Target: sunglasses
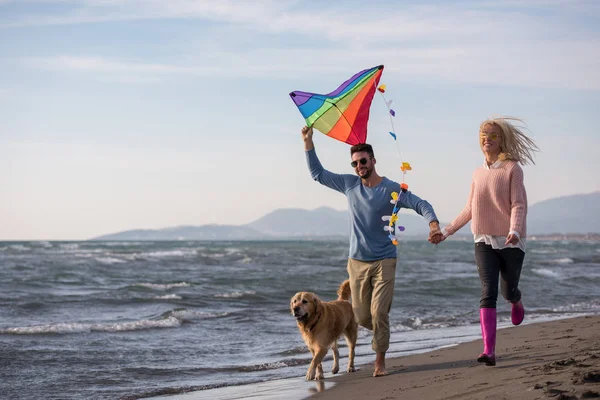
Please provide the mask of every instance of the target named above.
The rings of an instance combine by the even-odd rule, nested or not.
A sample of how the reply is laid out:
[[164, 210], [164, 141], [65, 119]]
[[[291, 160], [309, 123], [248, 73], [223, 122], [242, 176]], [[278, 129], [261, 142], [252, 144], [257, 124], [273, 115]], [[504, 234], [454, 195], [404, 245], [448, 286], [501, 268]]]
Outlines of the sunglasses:
[[493, 140], [497, 140], [499, 137], [498, 133], [492, 132], [489, 133], [483, 132], [480, 133], [480, 138], [483, 139], [487, 137], [489, 139]]
[[[359, 161], [361, 165], [365, 165], [367, 162], [368, 161], [367, 158], [361, 158]], [[351, 165], [354, 169], [358, 164], [358, 161], [352, 161], [351, 164]]]

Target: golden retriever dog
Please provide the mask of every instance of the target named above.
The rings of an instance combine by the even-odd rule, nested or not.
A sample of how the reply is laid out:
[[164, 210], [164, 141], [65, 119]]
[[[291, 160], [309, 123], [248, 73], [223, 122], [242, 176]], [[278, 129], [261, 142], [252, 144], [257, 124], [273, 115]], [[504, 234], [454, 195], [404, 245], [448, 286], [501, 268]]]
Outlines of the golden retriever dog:
[[336, 374], [339, 370], [339, 352], [337, 348], [338, 337], [344, 334], [349, 350], [347, 372], [355, 372], [354, 360], [358, 326], [349, 300], [351, 296], [349, 281], [347, 280], [342, 283], [337, 291], [338, 299], [334, 301], [326, 302], [319, 299], [315, 294], [308, 292], [298, 292], [290, 299], [290, 306], [292, 314], [297, 320], [297, 325], [307, 346], [311, 352], [313, 357], [306, 375], [306, 380], [324, 380], [322, 362], [330, 346], [333, 351], [333, 360], [332, 373]]

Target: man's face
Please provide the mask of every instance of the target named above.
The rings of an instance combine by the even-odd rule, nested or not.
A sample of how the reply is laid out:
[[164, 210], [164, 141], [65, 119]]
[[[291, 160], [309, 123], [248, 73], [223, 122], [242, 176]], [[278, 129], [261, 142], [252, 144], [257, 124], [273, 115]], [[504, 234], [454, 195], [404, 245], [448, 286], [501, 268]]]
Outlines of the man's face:
[[362, 179], [367, 179], [370, 177], [374, 170], [375, 159], [370, 157], [370, 155], [366, 152], [355, 152], [350, 159], [352, 159], [351, 166], [355, 169], [355, 173]]

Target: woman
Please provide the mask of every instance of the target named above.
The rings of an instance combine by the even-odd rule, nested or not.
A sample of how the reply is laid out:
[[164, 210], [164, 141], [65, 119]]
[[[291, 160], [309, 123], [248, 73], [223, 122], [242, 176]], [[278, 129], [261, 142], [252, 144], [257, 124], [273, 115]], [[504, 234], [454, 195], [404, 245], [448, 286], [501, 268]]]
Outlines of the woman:
[[466, 206], [451, 224], [442, 229], [445, 237], [453, 234], [470, 221], [475, 243], [475, 256], [481, 284], [480, 320], [484, 349], [477, 360], [489, 366], [495, 365], [496, 320], [496, 305], [498, 294], [498, 281], [500, 276], [502, 296], [512, 304], [511, 317], [513, 325], [518, 325], [523, 321], [525, 313], [518, 285], [525, 252], [527, 201], [526, 192], [523, 181], [523, 172], [519, 164], [533, 163], [533, 153], [539, 150], [533, 141], [511, 122], [523, 122], [519, 119], [510, 117], [501, 117], [485, 120], [479, 127], [479, 143], [485, 157], [484, 165], [476, 169], [473, 175], [470, 194]]

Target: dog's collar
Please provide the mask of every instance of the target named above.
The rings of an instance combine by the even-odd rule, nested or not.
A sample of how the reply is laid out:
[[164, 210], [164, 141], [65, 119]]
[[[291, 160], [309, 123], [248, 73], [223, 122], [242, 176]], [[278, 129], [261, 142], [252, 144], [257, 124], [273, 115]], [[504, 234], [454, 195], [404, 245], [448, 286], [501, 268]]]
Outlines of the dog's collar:
[[309, 329], [308, 327], [308, 332], [311, 332], [314, 328], [318, 322], [320, 318], [321, 314], [320, 312], [316, 320], [312, 325]]

